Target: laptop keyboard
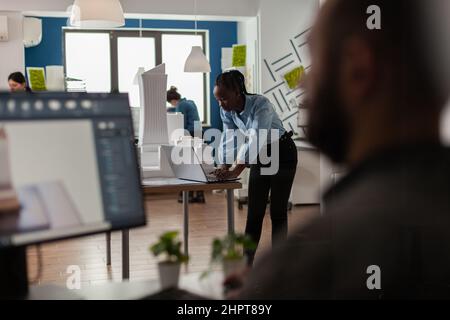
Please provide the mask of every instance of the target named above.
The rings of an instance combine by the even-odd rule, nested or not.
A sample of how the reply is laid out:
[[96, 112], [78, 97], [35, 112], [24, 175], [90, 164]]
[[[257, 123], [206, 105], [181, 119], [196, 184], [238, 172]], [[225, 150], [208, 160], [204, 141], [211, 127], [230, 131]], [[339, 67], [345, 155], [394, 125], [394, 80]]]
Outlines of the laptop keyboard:
[[214, 175], [210, 174], [212, 175], [208, 175], [206, 176], [208, 180], [208, 181], [213, 182], [215, 182], [222, 181], [222, 180], [218, 178]]

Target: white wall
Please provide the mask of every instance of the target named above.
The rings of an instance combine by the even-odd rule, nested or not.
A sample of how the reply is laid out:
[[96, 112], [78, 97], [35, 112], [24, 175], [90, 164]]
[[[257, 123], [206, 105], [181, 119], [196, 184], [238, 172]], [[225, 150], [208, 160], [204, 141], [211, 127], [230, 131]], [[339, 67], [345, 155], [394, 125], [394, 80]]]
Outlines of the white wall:
[[[319, 4], [319, 0], [285, 0], [281, 1], [265, 0], [261, 0], [259, 13], [261, 26], [261, 57], [269, 62], [273, 62], [278, 59], [292, 52], [296, 64], [300, 63], [293, 50], [290, 40], [298, 44], [295, 40], [305, 40], [300, 38], [294, 39], [294, 37], [311, 26], [317, 14]], [[274, 81], [266, 68], [262, 68], [262, 88], [264, 91], [268, 89], [272, 86]], [[307, 58], [305, 62], [310, 62]], [[301, 55], [302, 60], [304, 55]]]
[[246, 80], [252, 83], [248, 90], [253, 93], [260, 93], [260, 59], [259, 55], [260, 49], [259, 35], [258, 31], [259, 23], [259, 17], [253, 17], [255, 18], [250, 18], [244, 21], [238, 22], [238, 44], [247, 44], [247, 64], [248, 74], [252, 78]]
[[25, 64], [22, 26], [23, 18], [20, 12], [8, 12], [0, 11], [0, 15], [4, 16], [8, 16], [8, 26], [9, 40], [6, 42], [0, 42], [0, 90], [4, 90], [8, 89], [7, 77], [11, 73], [17, 71], [24, 72]]
[[[238, 22], [238, 42], [247, 44], [248, 65], [255, 64], [255, 79], [259, 80], [255, 85], [255, 92], [261, 93], [265, 92], [282, 81], [282, 76], [287, 70], [303, 64], [306, 68], [309, 64], [309, 58], [306, 47], [297, 49], [301, 62], [300, 61], [290, 42], [292, 40], [295, 45], [301, 44], [306, 39], [306, 35], [296, 38], [295, 37], [303, 31], [311, 26], [317, 14], [319, 7], [319, 0], [284, 0], [280, 1], [270, 0], [260, 0], [259, 5], [258, 16], [255, 18], [251, 18]], [[291, 53], [291, 57], [274, 65], [271, 64]], [[279, 70], [281, 66], [291, 61], [295, 61], [285, 69]], [[264, 59], [268, 62], [271, 72], [265, 65]], [[291, 90], [281, 87], [282, 91], [286, 93]], [[273, 99], [270, 91], [268, 97]], [[271, 74], [276, 78], [274, 79]]]
[[[146, 14], [161, 14], [184, 15], [192, 15], [194, 12], [194, 0], [153, 0], [149, 1], [143, 0], [120, 0], [125, 13]], [[197, 0], [198, 15], [225, 16], [242, 16], [251, 17], [257, 15], [259, 4], [259, 0]], [[50, 12], [54, 11], [63, 12], [71, 5], [73, 4], [74, 0], [22, 0], [18, 1], [4, 0], [0, 0], [0, 6], [2, 10], [21, 11], [45, 11]]]
[[[284, 127], [288, 130], [294, 129], [300, 131], [297, 126], [299, 111], [302, 123], [307, 112], [296, 107], [302, 102], [303, 96], [297, 97], [302, 93], [302, 89], [293, 91], [284, 83], [283, 75], [298, 66], [308, 67], [310, 63], [310, 58], [307, 46], [298, 47], [307, 40], [307, 33], [301, 34], [313, 25], [317, 15], [321, 0], [284, 0], [280, 1], [266, 0], [261, 0], [259, 15], [260, 23], [260, 42], [261, 90], [264, 95], [270, 99], [283, 122]], [[333, 181], [334, 173], [338, 171], [325, 156], [320, 155], [319, 165], [320, 178], [312, 183], [299, 179], [297, 188], [310, 188], [315, 184], [319, 185], [320, 195], [328, 188]], [[305, 170], [309, 170], [304, 167], [301, 157], [298, 164]], [[302, 185], [303, 182], [310, 185]], [[283, 68], [286, 64], [290, 65]]]
[[284, 127], [297, 133], [299, 137], [305, 137], [302, 129], [298, 127], [299, 119], [302, 123], [306, 117], [306, 111], [298, 108], [302, 101], [301, 90], [291, 90], [284, 81], [283, 75], [295, 68], [301, 66], [307, 68], [310, 64], [309, 52], [306, 45], [301, 46], [307, 39], [308, 32], [302, 33], [311, 27], [317, 15], [319, 7], [319, 0], [285, 0], [281, 1], [261, 0], [259, 15], [260, 22], [261, 72], [261, 92], [270, 99], [283, 122]]

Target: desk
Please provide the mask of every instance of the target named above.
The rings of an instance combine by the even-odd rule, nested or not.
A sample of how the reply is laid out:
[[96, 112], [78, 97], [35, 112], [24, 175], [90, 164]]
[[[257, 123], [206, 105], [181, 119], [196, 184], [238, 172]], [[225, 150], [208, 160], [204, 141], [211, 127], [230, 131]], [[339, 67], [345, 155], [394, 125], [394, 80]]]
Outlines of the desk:
[[[144, 281], [128, 281], [91, 286], [77, 290], [70, 290], [58, 285], [50, 285], [30, 286], [27, 299], [30, 300], [134, 300], [142, 298], [160, 291], [160, 285], [159, 280], [146, 280]], [[179, 287], [183, 289], [202, 296], [213, 299], [223, 299], [223, 272], [213, 272], [205, 278], [200, 279], [201, 273], [193, 273], [180, 275]]]
[[[290, 200], [293, 205], [300, 204], [318, 204], [322, 205], [322, 196], [329, 187], [336, 182], [345, 170], [337, 166], [331, 162], [324, 156], [313, 146], [304, 140], [294, 140], [297, 148], [299, 162], [298, 163], [296, 175], [294, 179]], [[324, 208], [321, 205], [321, 210]]]
[[[238, 189], [242, 188], [242, 184], [236, 181], [230, 182], [226, 182], [208, 183], [188, 181], [174, 178], [151, 178], [143, 180], [142, 185], [144, 197], [152, 194], [175, 193], [183, 192], [183, 207], [184, 225], [183, 229], [184, 245], [184, 252], [188, 254], [189, 215], [188, 200], [188, 195], [189, 191], [201, 191], [226, 190], [227, 194], [227, 210], [228, 232], [230, 234], [234, 233], [234, 189]], [[129, 279], [129, 230], [122, 230], [122, 279]], [[111, 237], [110, 233], [107, 233], [107, 265], [111, 265]]]
[[297, 169], [294, 179], [290, 197], [290, 202], [294, 205], [299, 205], [320, 204], [320, 178], [321, 174], [320, 169], [320, 154], [318, 150], [309, 144], [303, 141], [295, 141], [297, 149], [298, 160]]

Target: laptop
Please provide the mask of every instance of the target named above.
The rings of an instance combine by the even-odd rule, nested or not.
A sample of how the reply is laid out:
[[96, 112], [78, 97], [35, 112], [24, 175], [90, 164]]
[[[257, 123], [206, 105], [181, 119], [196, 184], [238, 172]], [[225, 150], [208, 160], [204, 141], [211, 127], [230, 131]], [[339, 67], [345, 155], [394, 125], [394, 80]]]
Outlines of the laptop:
[[[162, 145], [161, 150], [164, 154], [176, 178], [184, 180], [188, 180], [207, 183], [213, 183], [239, 180], [241, 178], [223, 179], [217, 178], [212, 172], [218, 168], [211, 165], [202, 164], [197, 155], [193, 147], [189, 146], [182, 146]], [[179, 159], [173, 159], [172, 154], [177, 156]]]

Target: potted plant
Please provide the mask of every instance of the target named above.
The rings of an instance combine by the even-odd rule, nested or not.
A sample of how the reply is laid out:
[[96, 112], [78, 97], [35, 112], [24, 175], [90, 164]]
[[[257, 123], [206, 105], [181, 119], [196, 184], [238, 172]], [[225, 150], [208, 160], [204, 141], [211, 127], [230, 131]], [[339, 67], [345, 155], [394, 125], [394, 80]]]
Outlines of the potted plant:
[[181, 241], [178, 240], [178, 231], [170, 231], [161, 235], [158, 241], [149, 248], [156, 258], [162, 254], [165, 254], [165, 259], [159, 262], [158, 266], [160, 278], [161, 289], [165, 289], [178, 286], [181, 263], [188, 263], [189, 257], [181, 252]]
[[212, 262], [222, 263], [223, 272], [225, 277], [226, 277], [232, 273], [236, 272], [245, 268], [247, 261], [245, 255], [245, 250], [252, 250], [256, 249], [256, 244], [251, 240], [249, 236], [244, 235], [240, 234], [230, 234], [221, 239], [217, 238], [213, 240], [212, 249], [212, 254], [211, 258]]

